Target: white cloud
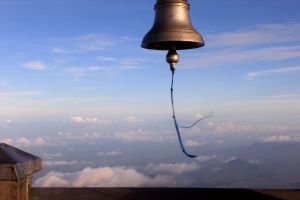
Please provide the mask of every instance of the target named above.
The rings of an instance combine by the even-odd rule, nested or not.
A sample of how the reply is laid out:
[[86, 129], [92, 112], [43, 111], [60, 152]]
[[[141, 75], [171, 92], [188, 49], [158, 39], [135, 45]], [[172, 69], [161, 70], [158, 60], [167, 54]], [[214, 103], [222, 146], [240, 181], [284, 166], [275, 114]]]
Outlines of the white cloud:
[[76, 37], [70, 38], [61, 39], [57, 39], [58, 42], [59, 40], [59, 44], [55, 45], [56, 46], [52, 48], [52, 53], [63, 54], [75, 54], [88, 52], [105, 50], [112, 47], [118, 43], [120, 43], [125, 40], [127, 39], [123, 38], [113, 38], [100, 34], [95, 33], [91, 33], [91, 34], [84, 35]]
[[15, 145], [19, 147], [23, 147], [36, 146], [41, 146], [46, 144], [46, 140], [45, 139], [41, 137], [30, 139], [29, 139], [25, 137], [20, 137], [16, 139], [7, 138], [9, 139], [2, 140], [6, 143], [6, 142], [12, 145]]
[[147, 176], [139, 172], [132, 168], [120, 167], [106, 167], [92, 168], [88, 167], [83, 170], [71, 173], [65, 173], [51, 172], [47, 173], [44, 177], [39, 178], [35, 181], [34, 186], [41, 187], [141, 187], [154, 186], [158, 187], [165, 186], [174, 186], [176, 182], [170, 178], [166, 176], [162, 175], [152, 176]]
[[228, 163], [232, 161], [237, 160], [239, 158], [232, 156], [234, 157], [230, 157], [228, 158], [223, 162]]
[[112, 139], [115, 137], [111, 134], [106, 132], [102, 133], [98, 132], [81, 132], [77, 133], [73, 132], [67, 132], [61, 131], [59, 132], [58, 133], [58, 137], [59, 141], [63, 142], [68, 141], [72, 141], [89, 142], [96, 142], [99, 140], [107, 140]]
[[112, 156], [121, 155], [122, 153], [122, 152], [114, 150], [113, 151], [105, 152], [98, 152], [97, 155], [100, 156]]
[[140, 129], [133, 131], [115, 132], [114, 135], [115, 139], [125, 142], [137, 142], [150, 141], [159, 142], [167, 140], [174, 139], [175, 137], [175, 135], [169, 133], [169, 132], [152, 131], [148, 131], [141, 129]]
[[207, 35], [206, 40], [207, 46], [220, 47], [228, 47], [245, 46], [265, 44], [274, 44], [291, 42], [300, 41], [300, 35], [299, 37], [300, 28], [300, 24], [296, 23], [290, 23], [288, 24], [268, 24], [256, 26], [252, 28], [247, 30], [243, 30], [235, 32], [226, 32]]
[[89, 117], [73, 116], [75, 117], [71, 117], [70, 121], [73, 123], [80, 124], [94, 124], [107, 125], [111, 125], [112, 122], [109, 120], [97, 119], [99, 118], [93, 117]]
[[30, 146], [31, 145], [31, 141], [29, 139], [22, 137], [18, 138], [16, 141], [18, 146]]
[[300, 46], [290, 46], [286, 47], [266, 47], [264, 48], [247, 50], [243, 49], [228, 49], [210, 52], [211, 53], [201, 53], [201, 55], [197, 55], [194, 57], [192, 57], [188, 60], [184, 60], [182, 66], [186, 66], [186, 68], [196, 68], [213, 67], [220, 66], [237, 65], [241, 66], [246, 64], [248, 65], [252, 63], [258, 63], [262, 61], [270, 61], [270, 62], [286, 60], [296, 58], [300, 58]]
[[31, 61], [24, 64], [23, 67], [28, 69], [40, 71], [48, 69], [47, 68], [46, 66], [42, 61], [36, 60], [32, 61]]
[[195, 115], [195, 119], [200, 119], [204, 117], [205, 117], [205, 115], [198, 113]]
[[101, 56], [97, 56], [96, 58], [98, 61], [111, 62], [117, 63], [120, 68], [121, 69], [125, 69], [123, 70], [130, 69], [138, 69], [142, 61], [146, 61], [144, 59], [134, 58], [121, 58], [111, 57]]
[[2, 138], [1, 143], [10, 144], [8, 145], [13, 145], [13, 139], [9, 138], [5, 138], [7, 139], [3, 139]]
[[12, 120], [8, 119], [7, 120], [6, 119], [4, 123], [6, 124], [4, 125], [10, 125], [14, 122]]
[[200, 162], [204, 162], [215, 158], [218, 157], [214, 155], [212, 156], [211, 156], [200, 155], [196, 157], [196, 160]]
[[199, 167], [196, 162], [188, 163], [182, 162], [184, 163], [161, 163], [157, 165], [153, 164], [148, 164], [145, 170], [152, 174], [181, 174], [194, 171], [199, 169]]
[[99, 61], [115, 61], [119, 59], [112, 57], [98, 56], [95, 58]]
[[78, 36], [80, 37], [75, 37], [73, 40], [78, 43], [78, 46], [81, 50], [86, 51], [96, 51], [105, 49], [114, 45], [115, 45], [116, 41], [116, 40], [103, 35], [97, 34], [86, 34], [88, 35]]
[[119, 63], [121, 67], [121, 69], [136, 69], [140, 68], [139, 66], [144, 59], [136, 59], [130, 58], [132, 59], [121, 59], [119, 62]]
[[274, 143], [272, 142], [276, 143], [279, 142], [277, 143], [286, 142], [300, 142], [300, 135], [276, 135], [272, 136], [266, 136], [259, 139], [263, 142], [270, 143]]
[[134, 116], [128, 116], [126, 119], [126, 120], [129, 124], [133, 124], [137, 122], [137, 118]]
[[300, 94], [283, 94], [279, 95], [275, 95], [266, 97], [266, 99], [274, 100], [278, 100], [292, 98], [299, 98], [300, 96]]
[[43, 153], [42, 156], [44, 160], [50, 160], [56, 158], [62, 157], [62, 153]]
[[80, 141], [84, 142], [93, 143], [100, 141], [109, 141], [132, 142], [158, 142], [174, 140], [176, 139], [176, 135], [172, 132], [168, 131], [151, 131], [140, 129], [136, 129], [138, 130], [122, 131], [117, 131], [112, 133], [107, 131], [75, 131], [77, 130], [69, 131], [59, 131], [57, 137], [60, 141]]
[[247, 73], [244, 77], [248, 80], [251, 80], [260, 76], [265, 76], [275, 74], [289, 73], [296, 72], [300, 72], [300, 66], [294, 66], [290, 67], [286, 67], [276, 68], [264, 70], [252, 72]]
[[200, 142], [191, 140], [187, 140], [186, 142], [185, 140], [185, 145], [188, 147], [197, 147], [203, 145], [207, 144], [206, 143], [205, 141]]
[[64, 49], [56, 47], [53, 47], [52, 50], [53, 53], [64, 54], [73, 53], [70, 51], [68, 51]]
[[63, 178], [63, 175], [65, 174], [54, 172], [50, 172], [45, 176], [36, 180], [34, 184], [37, 186], [42, 187], [67, 187], [69, 186], [69, 182]]
[[74, 76], [79, 77], [85, 75], [89, 73], [93, 73], [101, 71], [102, 72], [106, 72], [110, 71], [109, 69], [104, 67], [98, 66], [84, 66], [82, 67], [68, 67], [64, 69], [64, 71], [73, 75]]
[[225, 32], [209, 34], [205, 37], [208, 53], [194, 54], [194, 57], [191, 56], [189, 60], [184, 60], [182, 66], [186, 66], [188, 68], [200, 68], [207, 67], [226, 66], [239, 65], [240, 67], [246, 64], [250, 64], [262, 62], [270, 62], [287, 60], [296, 58], [300, 58], [300, 48], [299, 46], [300, 38], [299, 34], [300, 30], [300, 23], [291, 23], [287, 24], [267, 24], [253, 27], [247, 30], [242, 30], [234, 32]]
[[[261, 133], [288, 132], [295, 131], [299, 131], [300, 130], [300, 126], [283, 125], [273, 124], [264, 124], [252, 123], [232, 122], [208, 122], [201, 127], [202, 128], [197, 127], [193, 127], [195, 128], [189, 130], [186, 134], [192, 136], [206, 136], [216, 134], [214, 135], [233, 134], [246, 134]], [[223, 141], [219, 141], [220, 143], [225, 142]]]
[[128, 58], [126, 59], [122, 59], [120, 60], [120, 64], [124, 66], [136, 66], [140, 64], [140, 62], [144, 61], [144, 59], [136, 59], [132, 58]]
[[43, 165], [46, 167], [57, 167], [66, 166], [70, 166], [75, 165], [79, 163], [77, 160], [72, 160], [74, 161], [43, 161]]
[[44, 145], [46, 142], [44, 138], [40, 137], [39, 137], [35, 139], [34, 144], [38, 146]]

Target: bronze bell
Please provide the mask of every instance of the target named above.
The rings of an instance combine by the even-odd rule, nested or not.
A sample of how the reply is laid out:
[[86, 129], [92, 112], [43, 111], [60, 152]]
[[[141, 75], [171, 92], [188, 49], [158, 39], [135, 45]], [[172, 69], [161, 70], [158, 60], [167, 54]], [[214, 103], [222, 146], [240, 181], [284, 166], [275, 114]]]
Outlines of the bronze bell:
[[201, 35], [194, 29], [191, 23], [189, 13], [190, 6], [187, 0], [157, 0], [155, 7], [156, 14], [155, 19], [153, 26], [143, 39], [141, 46], [147, 49], [164, 50], [168, 50], [166, 61], [170, 64], [170, 68], [172, 73], [171, 89], [171, 100], [173, 116], [174, 123], [181, 149], [185, 155], [191, 158], [197, 157], [197, 156], [190, 154], [186, 151], [183, 143], [181, 137], [180, 128], [190, 128], [196, 125], [200, 121], [208, 117], [208, 116], [198, 120], [191, 126], [185, 127], [180, 127], [178, 124], [175, 113], [173, 91], [173, 87], [175, 68], [176, 63], [179, 61], [179, 56], [175, 50], [180, 50], [198, 48], [204, 46], [204, 42]]
[[174, 49], [179, 50], [196, 48], [204, 46], [204, 42], [201, 36], [193, 27], [190, 20], [189, 12], [190, 6], [187, 0], [157, 0], [155, 7], [156, 14], [154, 24], [152, 28], [145, 36], [142, 42], [142, 47], [148, 49], [163, 50], [167, 50]]
[[155, 7], [156, 14], [155, 19], [153, 26], [143, 39], [141, 46], [146, 49], [165, 50], [169, 50], [167, 57], [167, 61], [170, 65], [172, 71], [175, 70], [175, 64], [179, 61], [179, 57], [175, 50], [180, 50], [198, 48], [204, 46], [204, 42], [201, 35], [194, 29], [191, 23], [189, 13], [190, 6], [187, 0], [157, 0]]

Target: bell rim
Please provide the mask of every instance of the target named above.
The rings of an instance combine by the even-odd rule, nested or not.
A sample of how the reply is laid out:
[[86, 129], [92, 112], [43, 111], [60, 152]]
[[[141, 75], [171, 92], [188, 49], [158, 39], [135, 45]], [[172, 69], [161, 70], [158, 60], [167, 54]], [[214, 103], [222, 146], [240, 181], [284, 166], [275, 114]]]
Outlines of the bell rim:
[[181, 50], [199, 48], [205, 46], [205, 43], [200, 33], [191, 31], [192, 32], [186, 32], [181, 36], [182, 32], [167, 31], [161, 32], [156, 34], [151, 31], [145, 35], [141, 44], [141, 47], [146, 49], [161, 50], [168, 50], [172, 48], [175, 45], [176, 50]]

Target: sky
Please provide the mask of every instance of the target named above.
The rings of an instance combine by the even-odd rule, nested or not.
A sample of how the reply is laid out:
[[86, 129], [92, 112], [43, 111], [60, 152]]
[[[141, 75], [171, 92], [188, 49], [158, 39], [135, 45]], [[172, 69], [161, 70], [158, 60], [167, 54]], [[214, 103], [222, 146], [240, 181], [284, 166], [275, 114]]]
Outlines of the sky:
[[[140, 47], [142, 39], [152, 26], [155, 13], [153, 8], [155, 1], [146, 0], [110, 1], [82, 0], [75, 1], [65, 0], [0, 0], [0, 141], [8, 143], [34, 152], [43, 158], [46, 164], [46, 171], [36, 184], [50, 186], [48, 177], [58, 181], [63, 186], [82, 186], [78, 178], [82, 173], [107, 174], [105, 170], [121, 179], [132, 176], [137, 178], [132, 186], [157, 185], [165, 185], [174, 182], [174, 177], [160, 175], [162, 171], [170, 168], [179, 170], [171, 173], [178, 175], [196, 170], [200, 168], [198, 163], [218, 157], [217, 155], [203, 155], [196, 161], [187, 160], [180, 152], [171, 118], [170, 89], [171, 73], [165, 59], [166, 51], [145, 50]], [[213, 116], [199, 124], [193, 129], [183, 131], [186, 146], [193, 151], [230, 147], [257, 142], [300, 142], [300, 132], [300, 17], [299, 10], [300, 4], [298, 0], [262, 0], [258, 1], [234, 0], [190, 0], [190, 13], [192, 24], [203, 37], [206, 45], [198, 49], [179, 51], [180, 59], [176, 69], [174, 88], [177, 117], [182, 124], [191, 123], [207, 113], [214, 112]], [[96, 151], [98, 157], [111, 157], [102, 165], [92, 162], [93, 159], [78, 155], [70, 160], [70, 153], [64, 153], [79, 146], [85, 146], [84, 151], [90, 147], [90, 151]], [[73, 164], [78, 165], [71, 176], [65, 177], [57, 166], [68, 166]], [[109, 181], [110, 186], [132, 184]], [[145, 158], [131, 153], [134, 151], [144, 152]], [[222, 163], [229, 159], [222, 156]], [[178, 185], [190, 185], [188, 181]], [[99, 150], [96, 144], [104, 146]], [[47, 165], [54, 167], [47, 171]], [[120, 156], [116, 161], [112, 158]]]

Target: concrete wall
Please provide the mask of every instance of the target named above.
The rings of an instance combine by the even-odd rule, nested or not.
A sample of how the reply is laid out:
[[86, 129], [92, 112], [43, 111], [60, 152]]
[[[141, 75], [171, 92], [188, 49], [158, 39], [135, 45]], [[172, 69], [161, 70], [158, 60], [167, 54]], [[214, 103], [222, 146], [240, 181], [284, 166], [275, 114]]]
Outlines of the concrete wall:
[[28, 177], [21, 181], [0, 181], [0, 200], [29, 200], [29, 187], [31, 184], [31, 176]]

